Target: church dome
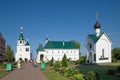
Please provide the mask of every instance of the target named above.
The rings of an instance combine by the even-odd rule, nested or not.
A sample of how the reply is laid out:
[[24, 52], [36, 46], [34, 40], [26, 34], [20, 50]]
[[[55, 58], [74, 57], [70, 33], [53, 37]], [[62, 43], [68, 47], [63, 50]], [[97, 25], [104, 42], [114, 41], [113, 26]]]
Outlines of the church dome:
[[97, 29], [101, 27], [101, 26], [97, 20], [94, 26], [95, 29]]
[[19, 40], [24, 40], [24, 38], [23, 33], [20, 33], [19, 38]]

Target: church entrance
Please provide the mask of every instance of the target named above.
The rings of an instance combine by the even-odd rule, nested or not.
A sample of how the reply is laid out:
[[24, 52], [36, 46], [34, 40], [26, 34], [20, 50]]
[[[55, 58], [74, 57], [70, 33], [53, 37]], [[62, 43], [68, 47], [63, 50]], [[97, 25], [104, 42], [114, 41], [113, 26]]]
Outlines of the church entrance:
[[22, 61], [22, 58], [19, 58], [20, 61]]
[[29, 59], [25, 58], [25, 62], [28, 62], [28, 60]]
[[40, 62], [43, 62], [44, 55], [42, 53], [40, 56]]

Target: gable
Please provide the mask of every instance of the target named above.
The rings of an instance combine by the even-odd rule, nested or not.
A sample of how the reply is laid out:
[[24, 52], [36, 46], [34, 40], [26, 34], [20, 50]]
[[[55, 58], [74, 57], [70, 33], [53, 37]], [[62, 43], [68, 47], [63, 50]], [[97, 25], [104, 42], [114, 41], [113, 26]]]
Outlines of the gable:
[[110, 42], [111, 43], [113, 42], [111, 40], [106, 33], [102, 33], [98, 36], [97, 36], [94, 34], [90, 34], [87, 36], [91, 39], [93, 39], [91, 40], [95, 43], [97, 43], [100, 38], [104, 35], [105, 35], [105, 36]]
[[112, 41], [111, 40], [105, 32], [100, 38], [100, 40], [105, 40], [111, 44], [112, 44]]

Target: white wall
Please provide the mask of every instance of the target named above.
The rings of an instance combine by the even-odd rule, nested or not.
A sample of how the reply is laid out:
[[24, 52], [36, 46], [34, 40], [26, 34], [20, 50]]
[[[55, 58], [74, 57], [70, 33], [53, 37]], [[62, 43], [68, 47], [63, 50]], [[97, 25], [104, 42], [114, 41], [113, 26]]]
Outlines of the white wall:
[[61, 61], [65, 53], [66, 55], [66, 56], [69, 60], [69, 58], [73, 61], [75, 61], [79, 59], [79, 49], [45, 49], [45, 51], [39, 51], [38, 53], [37, 60], [35, 61], [40, 62], [40, 55], [43, 54], [44, 56], [44, 61], [46, 61], [46, 62], [51, 60], [52, 58], [53, 57], [55, 61]]
[[[17, 46], [17, 51], [15, 55], [16, 59], [15, 57], [15, 61], [18, 61], [20, 57], [21, 58], [22, 58], [23, 61], [26, 57], [29, 61], [31, 59], [30, 56], [31, 58], [30, 54], [31, 54], [30, 50], [30, 46]], [[29, 51], [26, 51], [26, 48], [29, 48]]]
[[[99, 40], [96, 45], [96, 62], [99, 63], [104, 63], [111, 62], [111, 44], [109, 40], [107, 39], [105, 35], [103, 35]], [[108, 60], [99, 60], [100, 57], [101, 59], [102, 53], [102, 49], [104, 49], [104, 58], [108, 58]]]

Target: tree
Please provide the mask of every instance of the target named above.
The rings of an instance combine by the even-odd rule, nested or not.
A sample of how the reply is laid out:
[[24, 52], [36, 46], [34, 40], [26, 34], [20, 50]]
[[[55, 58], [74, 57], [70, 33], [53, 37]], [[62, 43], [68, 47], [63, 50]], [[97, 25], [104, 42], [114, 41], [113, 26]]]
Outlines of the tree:
[[62, 59], [62, 65], [63, 67], [67, 67], [68, 66], [66, 54], [65, 56], [65, 53]]
[[14, 61], [14, 54], [13, 50], [12, 50], [10, 45], [7, 45], [6, 49], [5, 50], [5, 60], [9, 61], [10, 62]]
[[53, 64], [54, 60], [54, 59], [53, 56], [50, 62], [50, 66], [53, 66], [54, 62]]
[[78, 47], [76, 48], [80, 48], [80, 46], [79, 42], [78, 42], [75, 40], [70, 41]]
[[112, 59], [115, 60], [120, 60], [120, 48], [114, 48], [112, 51]]

